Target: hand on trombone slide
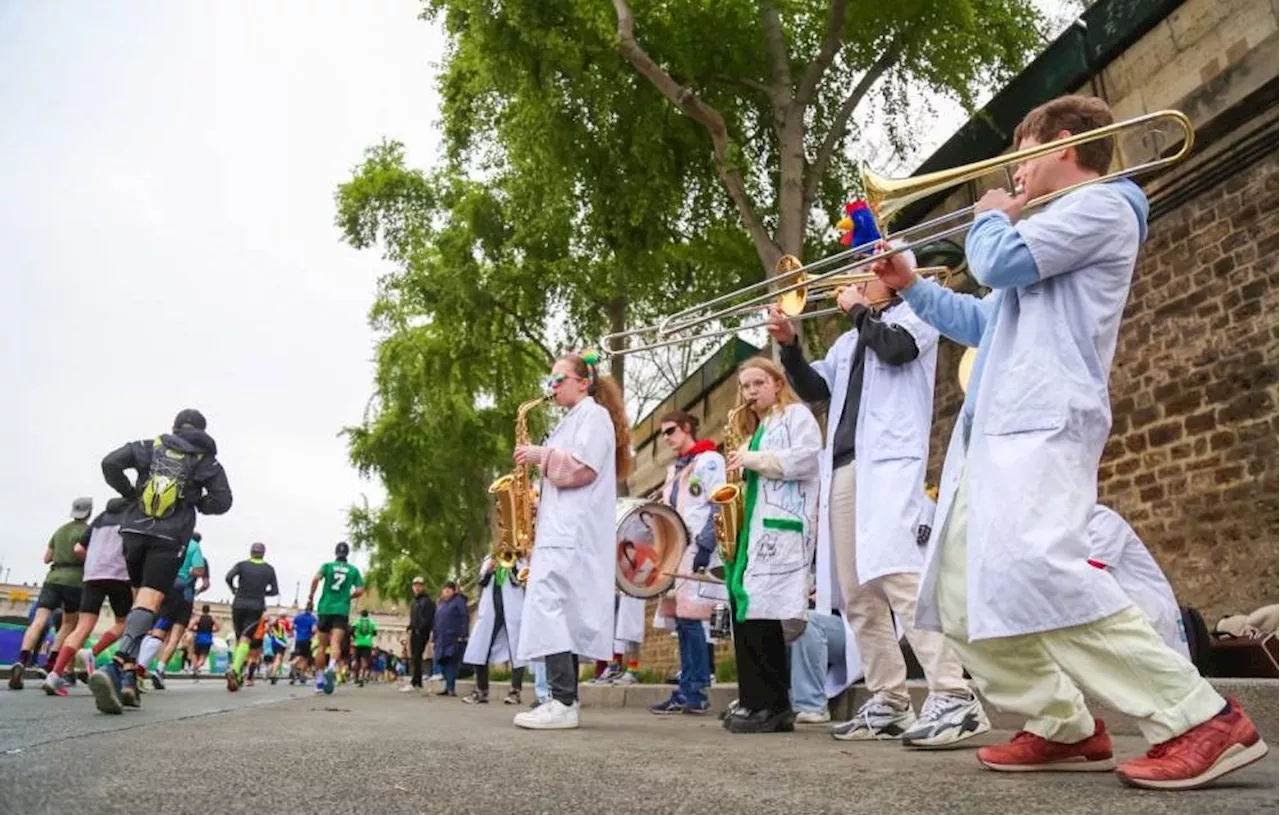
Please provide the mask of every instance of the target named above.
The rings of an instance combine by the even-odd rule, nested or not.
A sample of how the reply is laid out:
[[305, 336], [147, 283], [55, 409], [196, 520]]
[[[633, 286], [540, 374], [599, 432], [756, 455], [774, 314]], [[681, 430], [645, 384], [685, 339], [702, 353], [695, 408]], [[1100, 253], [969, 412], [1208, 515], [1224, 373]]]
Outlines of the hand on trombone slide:
[[[870, 265], [871, 271], [875, 273], [879, 279], [895, 291], [900, 291], [910, 286], [916, 280], [915, 265], [909, 255], [903, 252], [899, 252], [890, 256], [873, 261]], [[888, 243], [882, 242], [876, 246], [877, 252], [889, 252], [892, 248]]]
[[1011, 221], [1017, 221], [1029, 199], [1025, 192], [1020, 191], [1015, 195], [1002, 188], [996, 188], [986, 192], [974, 207], [975, 215], [980, 215], [985, 212], [996, 210], [1003, 212]]

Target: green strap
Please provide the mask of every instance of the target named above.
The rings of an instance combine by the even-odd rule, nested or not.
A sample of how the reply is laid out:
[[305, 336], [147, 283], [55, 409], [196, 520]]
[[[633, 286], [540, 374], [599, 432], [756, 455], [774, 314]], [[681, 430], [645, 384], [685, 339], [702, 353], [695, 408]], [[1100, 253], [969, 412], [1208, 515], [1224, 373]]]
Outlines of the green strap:
[[507, 567], [498, 567], [495, 571], [494, 579], [497, 586], [502, 587], [505, 583], [510, 571]]
[[801, 533], [805, 532], [803, 522], [795, 519], [787, 518], [762, 518], [762, 524], [764, 528], [785, 531]]
[[[733, 563], [729, 564], [728, 587], [735, 618], [738, 622], [745, 622], [749, 599], [743, 581], [748, 558], [749, 532], [757, 498], [759, 476], [754, 470], [744, 470], [745, 492], [743, 522], [739, 534], [736, 556]], [[748, 449], [753, 452], [758, 450], [763, 436], [764, 422], [762, 421], [751, 438]]]

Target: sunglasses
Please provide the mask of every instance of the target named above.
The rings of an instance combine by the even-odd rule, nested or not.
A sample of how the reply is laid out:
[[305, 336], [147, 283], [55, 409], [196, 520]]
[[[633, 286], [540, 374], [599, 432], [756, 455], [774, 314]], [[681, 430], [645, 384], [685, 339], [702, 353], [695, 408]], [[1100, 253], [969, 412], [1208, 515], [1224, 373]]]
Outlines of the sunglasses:
[[582, 377], [574, 376], [576, 375], [554, 374], [546, 379], [545, 383], [548, 388], [553, 389], [559, 387], [565, 381], [568, 379], [572, 379], [582, 381]]

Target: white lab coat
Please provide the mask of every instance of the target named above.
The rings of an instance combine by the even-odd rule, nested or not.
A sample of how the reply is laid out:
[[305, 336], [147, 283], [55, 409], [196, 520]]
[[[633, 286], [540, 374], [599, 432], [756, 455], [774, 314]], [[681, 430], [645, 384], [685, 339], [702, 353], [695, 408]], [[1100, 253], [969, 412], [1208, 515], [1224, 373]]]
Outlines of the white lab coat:
[[980, 383], [967, 445], [963, 417], [955, 423], [939, 487], [938, 517], [928, 546], [917, 606], [917, 626], [941, 631], [936, 595], [940, 550], [950, 509], [963, 472], [967, 471], [967, 623], [970, 640], [1029, 634], [1095, 622], [1131, 604], [1114, 579], [1087, 563], [1090, 545], [1087, 523], [1097, 501], [1097, 469], [1111, 425], [1108, 380], [1119, 326], [1143, 230], [1132, 204], [1111, 184], [1099, 184], [1072, 193], [1018, 223], [1016, 228], [1034, 258], [1040, 280], [999, 290], [985, 304], [989, 329], [979, 348]]
[[[758, 451], [772, 453], [782, 468], [783, 478], [778, 480], [759, 475], [754, 512], [748, 501], [749, 517], [746, 521], [749, 530], [743, 586], [748, 599], [745, 615], [740, 609], [736, 612], [745, 619], [802, 620], [806, 617], [810, 568], [817, 539], [816, 520], [819, 486], [820, 428], [810, 409], [800, 402], [787, 406], [782, 412], [772, 411], [764, 418], [764, 431]], [[768, 526], [771, 521], [802, 524], [802, 532]]]
[[[479, 598], [475, 623], [471, 631], [463, 660], [466, 664], [481, 665], [508, 662], [514, 667], [525, 667], [528, 661], [515, 658], [512, 643], [519, 643], [525, 590], [516, 584], [515, 577], [528, 562], [520, 559], [500, 589], [495, 585], [496, 577], [482, 590]], [[495, 590], [502, 592], [504, 627], [495, 641], [492, 634], [496, 624], [497, 614], [493, 596]], [[492, 558], [487, 558], [481, 570], [487, 571], [493, 569]]]
[[523, 661], [569, 651], [587, 659], [610, 660], [614, 635], [616, 481], [614, 432], [608, 411], [589, 396], [570, 410], [545, 442], [546, 446], [568, 452], [598, 474], [589, 485], [561, 490], [544, 477], [541, 481], [536, 533], [527, 586], [517, 658]]
[[[919, 572], [923, 561], [916, 535], [928, 502], [924, 492], [932, 415], [939, 331], [920, 320], [903, 301], [884, 312], [883, 322], [901, 326], [913, 336], [919, 352], [915, 360], [899, 366], [885, 364], [872, 350], [865, 351], [863, 377], [855, 439], [856, 565], [860, 582], [864, 583], [890, 574]], [[844, 410], [858, 332], [851, 328], [836, 341], [825, 358], [812, 366], [825, 379], [831, 394], [827, 424], [828, 440], [822, 451], [818, 557], [818, 607], [844, 607], [832, 560], [829, 504], [833, 458], [831, 441]]]
[[645, 612], [646, 600], [623, 594], [618, 594], [617, 599], [613, 649], [613, 653], [624, 654], [630, 645], [640, 645], [644, 639], [646, 617]]
[[[698, 551], [695, 539], [706, 525], [715, 505], [710, 500], [711, 494], [726, 481], [726, 467], [723, 457], [713, 450], [697, 454], [682, 471], [677, 472], [674, 463], [670, 466], [662, 490], [661, 500], [669, 503], [673, 486], [679, 480], [679, 490], [674, 508], [680, 515], [689, 533], [689, 543], [677, 569], [681, 573], [692, 573], [694, 560]], [[716, 602], [727, 602], [728, 596], [722, 585], [681, 579], [674, 584], [676, 616], [687, 619], [708, 620]], [[708, 570], [722, 563], [717, 551], [713, 551], [708, 566]]]
[[1190, 661], [1190, 654], [1180, 610], [1172, 588], [1161, 569], [1130, 525], [1114, 511], [1102, 505], [1097, 505], [1088, 524], [1091, 543], [1090, 558], [1095, 564], [1103, 564], [1125, 593], [1142, 612], [1168, 646]]

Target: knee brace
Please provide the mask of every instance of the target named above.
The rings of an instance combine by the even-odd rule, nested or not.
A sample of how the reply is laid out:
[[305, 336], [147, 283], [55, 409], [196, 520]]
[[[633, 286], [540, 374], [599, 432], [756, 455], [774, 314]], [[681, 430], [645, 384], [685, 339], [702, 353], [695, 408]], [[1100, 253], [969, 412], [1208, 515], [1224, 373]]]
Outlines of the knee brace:
[[135, 607], [129, 613], [125, 620], [124, 631], [119, 640], [119, 645], [116, 652], [116, 658], [128, 664], [136, 661], [142, 639], [152, 627], [155, 617], [154, 612], [142, 607]]

